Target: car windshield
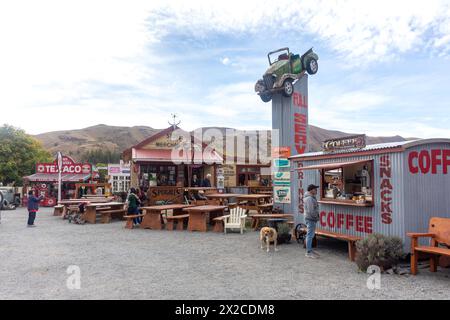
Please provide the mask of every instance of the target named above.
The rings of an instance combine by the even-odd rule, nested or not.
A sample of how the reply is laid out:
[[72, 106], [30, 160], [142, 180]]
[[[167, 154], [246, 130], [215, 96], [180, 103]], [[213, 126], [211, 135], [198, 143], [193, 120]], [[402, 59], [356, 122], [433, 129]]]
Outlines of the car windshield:
[[269, 61], [270, 65], [280, 60], [288, 60], [289, 58], [289, 54], [288, 50], [280, 50], [282, 51], [278, 51], [271, 54], [269, 54]]

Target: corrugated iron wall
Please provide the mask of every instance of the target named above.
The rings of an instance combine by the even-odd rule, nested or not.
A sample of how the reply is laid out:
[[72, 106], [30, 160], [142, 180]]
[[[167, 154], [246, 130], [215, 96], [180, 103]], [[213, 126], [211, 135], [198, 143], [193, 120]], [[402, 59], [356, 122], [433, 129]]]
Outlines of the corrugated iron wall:
[[[418, 173], [412, 173], [409, 167], [409, 157], [412, 152], [420, 153], [425, 150], [431, 157], [431, 150], [450, 150], [450, 144], [442, 143], [437, 144], [431, 144], [413, 147], [406, 150], [403, 163], [405, 182], [405, 228], [407, 232], [427, 232], [429, 219], [434, 216], [450, 218], [450, 172], [443, 174], [444, 170], [442, 158], [442, 151], [439, 162], [439, 154], [436, 163], [436, 173], [433, 175], [431, 162], [429, 171], [424, 173], [419, 169]], [[418, 167], [418, 158], [412, 158], [412, 165], [414, 168]], [[421, 242], [425, 244], [426, 240]], [[446, 170], [450, 170], [449, 166]]]
[[[394, 153], [387, 150], [385, 154], [366, 156], [356, 156], [305, 161], [302, 162], [303, 166], [307, 166], [320, 164], [364, 160], [374, 160], [374, 200], [375, 202], [373, 207], [356, 207], [343, 205], [325, 204], [320, 204], [320, 211], [332, 212], [336, 215], [340, 213], [347, 215], [372, 217], [372, 229], [374, 234], [376, 232], [388, 235], [398, 236], [405, 240], [404, 191], [404, 160], [403, 153], [398, 152]], [[392, 188], [392, 199], [390, 207], [392, 210], [392, 222], [389, 224], [383, 223], [381, 216], [381, 205], [380, 188], [381, 184], [380, 169], [380, 158], [384, 156], [389, 156], [392, 174], [390, 181]], [[306, 191], [307, 185], [312, 184], [320, 185], [320, 174], [318, 170], [305, 170], [304, 173], [303, 185]], [[318, 227], [330, 231], [359, 236], [364, 237], [369, 234], [356, 231], [355, 228], [346, 229], [346, 226], [341, 228], [324, 226], [319, 222]], [[296, 222], [304, 222], [303, 214], [299, 214], [297, 198], [295, 211]], [[297, 179], [294, 189], [298, 189], [299, 182]]]

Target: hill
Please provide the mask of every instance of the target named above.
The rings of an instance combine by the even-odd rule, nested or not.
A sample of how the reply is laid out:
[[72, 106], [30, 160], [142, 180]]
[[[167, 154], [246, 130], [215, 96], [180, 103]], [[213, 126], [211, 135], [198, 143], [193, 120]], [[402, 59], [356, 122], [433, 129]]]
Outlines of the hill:
[[[110, 126], [103, 124], [89, 127], [82, 129], [49, 132], [34, 136], [42, 142], [43, 146], [53, 154], [59, 151], [71, 156], [77, 160], [81, 160], [88, 152], [98, 150], [108, 151], [118, 155], [124, 150], [161, 130], [145, 126], [135, 126], [131, 127], [115, 126]], [[310, 139], [311, 151], [319, 151], [323, 140], [348, 136], [353, 134], [339, 131], [327, 130], [316, 126], [310, 125]], [[394, 136], [390, 137], [368, 137], [367, 142], [369, 144], [388, 142], [403, 141], [408, 140], [400, 136]], [[207, 127], [210, 128], [215, 128], [223, 132], [227, 129], [232, 128]]]

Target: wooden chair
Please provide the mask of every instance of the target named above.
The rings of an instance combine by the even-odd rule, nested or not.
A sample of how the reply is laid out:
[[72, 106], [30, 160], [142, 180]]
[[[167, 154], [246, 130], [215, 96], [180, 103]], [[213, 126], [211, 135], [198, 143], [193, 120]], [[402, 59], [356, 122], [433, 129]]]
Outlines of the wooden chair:
[[[430, 254], [430, 272], [437, 272], [438, 258], [440, 256], [445, 256], [450, 257], [450, 218], [445, 218], [433, 217], [430, 219], [428, 233], [407, 233], [407, 236], [411, 237], [411, 274], [416, 275], [418, 271], [418, 256], [419, 252]], [[418, 239], [422, 237], [431, 238], [430, 245], [426, 246], [419, 246]], [[439, 245], [443, 245], [440, 248]]]
[[227, 229], [240, 229], [240, 232], [242, 235], [245, 228], [245, 220], [247, 216], [245, 213], [247, 212], [241, 207], [237, 207], [235, 208], [230, 209], [230, 213], [228, 217], [224, 219], [224, 231], [225, 235], [227, 233]]

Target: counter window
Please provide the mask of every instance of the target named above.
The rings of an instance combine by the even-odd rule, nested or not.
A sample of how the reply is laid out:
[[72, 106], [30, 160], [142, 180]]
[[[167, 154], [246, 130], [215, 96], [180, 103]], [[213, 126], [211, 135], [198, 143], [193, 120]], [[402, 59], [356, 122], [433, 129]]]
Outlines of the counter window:
[[336, 202], [343, 204], [365, 206], [373, 206], [373, 161], [367, 161], [365, 162], [352, 162], [345, 164], [337, 164], [340, 166], [333, 169], [331, 164], [320, 168], [321, 176], [321, 201]]

